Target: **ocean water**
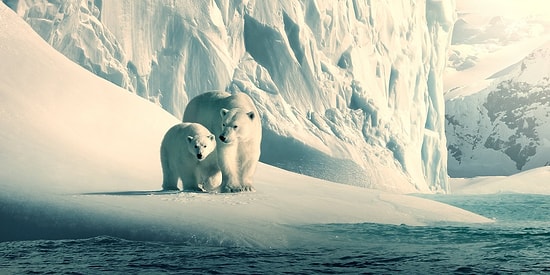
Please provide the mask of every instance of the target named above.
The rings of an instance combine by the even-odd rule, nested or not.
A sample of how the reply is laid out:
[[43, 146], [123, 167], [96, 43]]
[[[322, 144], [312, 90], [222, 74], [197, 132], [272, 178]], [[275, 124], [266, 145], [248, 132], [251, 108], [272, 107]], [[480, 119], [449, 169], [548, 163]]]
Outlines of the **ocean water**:
[[105, 236], [86, 239], [21, 241], [0, 243], [0, 274], [243, 274], [470, 274], [535, 274], [550, 273], [550, 196], [535, 195], [499, 194], [472, 196], [423, 196], [464, 208], [496, 220], [493, 224], [478, 225], [470, 224], [435, 224], [428, 226], [382, 225], [378, 224], [336, 224], [300, 226], [292, 228], [310, 237], [284, 248], [230, 247], [183, 243], [134, 241]]

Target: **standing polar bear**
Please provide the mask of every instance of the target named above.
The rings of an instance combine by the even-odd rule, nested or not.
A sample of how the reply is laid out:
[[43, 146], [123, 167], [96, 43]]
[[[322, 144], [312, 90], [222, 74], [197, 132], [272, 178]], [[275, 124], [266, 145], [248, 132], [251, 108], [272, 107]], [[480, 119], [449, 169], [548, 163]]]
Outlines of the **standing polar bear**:
[[183, 118], [183, 122], [195, 122], [203, 125], [216, 135], [218, 163], [222, 173], [221, 192], [253, 191], [253, 177], [259, 160], [262, 135], [262, 128], [257, 109], [249, 96], [243, 93], [230, 94], [226, 92], [208, 92], [197, 96], [190, 101], [186, 108]]
[[163, 190], [179, 190], [177, 186], [179, 178], [182, 180], [184, 191], [216, 191], [221, 183], [221, 173], [217, 163], [216, 146], [216, 139], [207, 128], [197, 123], [180, 123], [170, 128], [165, 135], [161, 144], [161, 163], [163, 174], [163, 182], [162, 186]]

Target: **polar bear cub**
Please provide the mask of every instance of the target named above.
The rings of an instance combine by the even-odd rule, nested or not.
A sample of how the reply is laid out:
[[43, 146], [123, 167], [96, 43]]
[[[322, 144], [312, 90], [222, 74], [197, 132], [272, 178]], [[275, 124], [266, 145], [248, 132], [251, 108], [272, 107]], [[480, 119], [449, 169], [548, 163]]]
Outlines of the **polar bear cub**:
[[249, 96], [240, 92], [233, 94], [225, 92], [206, 92], [195, 97], [188, 103], [182, 121], [200, 123], [210, 130], [217, 138], [217, 149], [218, 164], [222, 173], [221, 192], [253, 191], [253, 178], [259, 160], [262, 135], [262, 128], [257, 109]]
[[216, 192], [221, 182], [221, 174], [220, 169], [217, 163], [216, 142], [215, 136], [205, 127], [197, 123], [180, 123], [170, 128], [165, 135], [161, 144], [161, 163], [163, 174], [163, 182], [162, 186], [163, 190], [179, 190], [177, 186], [179, 179], [181, 179], [184, 191], [205, 191]]

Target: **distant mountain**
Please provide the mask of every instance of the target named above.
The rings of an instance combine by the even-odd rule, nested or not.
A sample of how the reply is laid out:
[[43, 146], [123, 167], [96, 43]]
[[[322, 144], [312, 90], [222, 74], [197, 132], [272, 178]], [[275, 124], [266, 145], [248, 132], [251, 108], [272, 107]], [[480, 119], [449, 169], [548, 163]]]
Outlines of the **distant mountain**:
[[35, 0], [16, 1], [3, 0], [56, 49], [96, 74], [158, 104], [179, 119], [189, 99], [206, 91], [217, 90], [240, 91], [249, 94], [258, 106], [263, 122], [264, 136], [261, 161], [294, 171], [343, 183], [402, 192], [448, 192], [446, 141], [444, 131], [443, 71], [455, 15], [454, 0], [430, 0], [417, 3], [397, 1], [297, 1], [293, 0], [263, 1], [213, 0], [209, 1], [173, 0], [146, 1], [66, 0], [57, 1]]
[[550, 165], [550, 41], [530, 54], [520, 62], [497, 74], [488, 87], [476, 93], [464, 96], [457, 96], [446, 101], [446, 128], [449, 157], [449, 175], [455, 177], [467, 177], [483, 175], [509, 175], [536, 167]]

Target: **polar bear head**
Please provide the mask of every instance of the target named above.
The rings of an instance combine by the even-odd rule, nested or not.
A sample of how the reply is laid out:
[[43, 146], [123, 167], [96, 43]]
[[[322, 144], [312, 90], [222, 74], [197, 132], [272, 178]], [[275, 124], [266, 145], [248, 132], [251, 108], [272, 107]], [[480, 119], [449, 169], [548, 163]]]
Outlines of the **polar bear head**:
[[222, 108], [220, 111], [222, 125], [222, 130], [219, 138], [223, 143], [229, 144], [237, 140], [242, 141], [249, 139], [253, 132], [254, 127], [251, 125], [255, 119], [258, 119], [253, 111], [246, 112], [239, 108], [228, 109]]
[[187, 136], [188, 144], [188, 149], [190, 153], [196, 157], [198, 161], [204, 160], [210, 154], [214, 151], [216, 147], [216, 143], [215, 136], [210, 134], [210, 135], [203, 136], [205, 135]]

